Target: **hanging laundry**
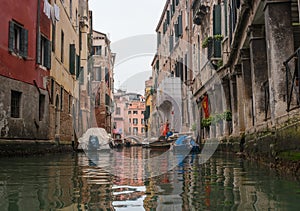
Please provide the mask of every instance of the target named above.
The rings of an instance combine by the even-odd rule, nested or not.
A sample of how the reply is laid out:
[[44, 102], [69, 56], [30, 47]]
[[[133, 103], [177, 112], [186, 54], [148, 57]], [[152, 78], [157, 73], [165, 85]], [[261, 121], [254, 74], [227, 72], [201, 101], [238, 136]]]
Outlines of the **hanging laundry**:
[[44, 0], [44, 6], [43, 11], [48, 18], [50, 19], [51, 15], [51, 6], [52, 8], [51, 4], [49, 4], [48, 0]]
[[59, 5], [54, 4], [54, 12], [55, 18], [58, 22], [60, 19], [60, 10], [58, 6]]

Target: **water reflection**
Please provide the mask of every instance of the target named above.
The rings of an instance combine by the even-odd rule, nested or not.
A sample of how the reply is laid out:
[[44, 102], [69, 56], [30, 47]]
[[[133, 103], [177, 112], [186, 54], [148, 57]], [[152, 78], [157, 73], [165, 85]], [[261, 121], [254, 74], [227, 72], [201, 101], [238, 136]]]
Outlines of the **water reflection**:
[[[146, 179], [142, 178], [152, 171], [151, 166], [146, 166], [144, 162], [136, 163], [124, 163], [123, 157], [113, 158], [98, 154], [93, 160], [84, 153], [76, 155], [53, 155], [41, 157], [21, 158], [0, 158], [0, 210], [123, 210], [215, 210], [299, 210], [300, 188], [299, 182], [280, 177], [276, 173], [259, 164], [233, 158], [228, 155], [216, 155], [204, 164], [200, 165], [202, 158], [198, 155], [190, 155], [175, 168], [162, 175]], [[126, 157], [134, 156], [138, 158], [157, 156], [163, 153], [163, 151], [152, 151], [148, 149], [136, 148], [129, 148], [120, 152]], [[99, 162], [106, 162], [114, 159], [114, 164], [118, 166], [119, 172], [118, 176], [112, 175], [94, 163], [95, 159]], [[168, 169], [169, 165], [168, 160], [161, 160], [161, 167]], [[122, 172], [131, 172], [131, 177], [122, 177]]]

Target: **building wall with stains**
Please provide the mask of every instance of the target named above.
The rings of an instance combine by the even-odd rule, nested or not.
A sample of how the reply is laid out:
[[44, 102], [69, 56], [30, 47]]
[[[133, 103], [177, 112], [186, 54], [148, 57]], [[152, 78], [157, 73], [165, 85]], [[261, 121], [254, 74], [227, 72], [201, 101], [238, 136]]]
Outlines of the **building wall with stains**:
[[37, 58], [42, 54], [39, 50], [40, 44], [38, 39], [41, 33], [48, 39], [50, 39], [50, 21], [43, 12], [43, 1], [39, 0], [31, 1], [27, 0], [21, 2], [13, 0], [11, 1], [6, 1], [1, 5], [0, 14], [1, 21], [0, 26], [2, 30], [0, 38], [0, 118], [0, 139], [48, 139], [49, 107], [48, 109], [49, 96], [46, 90], [46, 84], [50, 71], [50, 67], [45, 64], [40, 62]]

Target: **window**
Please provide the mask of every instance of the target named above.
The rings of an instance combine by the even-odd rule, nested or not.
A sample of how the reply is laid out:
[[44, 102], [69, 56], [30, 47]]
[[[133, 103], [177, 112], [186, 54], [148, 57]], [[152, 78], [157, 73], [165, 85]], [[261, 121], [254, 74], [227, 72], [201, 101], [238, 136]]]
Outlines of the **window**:
[[56, 35], [56, 24], [54, 23], [52, 23], [52, 51], [55, 52], [55, 48], [56, 42], [55, 43]]
[[145, 128], [141, 128], [141, 131], [144, 135], [145, 131]]
[[131, 111], [128, 111], [128, 114], [131, 114]]
[[51, 68], [51, 43], [48, 39], [41, 35], [39, 38], [38, 51], [37, 59], [37, 63], [49, 69]]
[[60, 108], [62, 112], [63, 109], [63, 101], [64, 93], [64, 89], [65, 88], [61, 87], [60, 92], [60, 99], [61, 97], [60, 102], [61, 100]]
[[102, 80], [101, 73], [101, 67], [95, 67], [94, 69], [95, 77], [95, 81], [101, 81]]
[[61, 31], [61, 62], [64, 62], [64, 33], [65, 32]]
[[39, 121], [42, 121], [44, 116], [45, 100], [45, 95], [41, 94], [39, 96]]
[[145, 122], [144, 119], [141, 119], [141, 123], [143, 126]]
[[133, 111], [133, 114], [138, 114], [138, 111]]
[[136, 135], [138, 134], [138, 129], [139, 128], [135, 127], [133, 129], [133, 134]]
[[161, 43], [161, 32], [158, 32], [157, 35], [157, 49]]
[[93, 46], [94, 55], [101, 55], [102, 51], [102, 46]]
[[20, 25], [12, 21], [10, 21], [9, 24], [9, 51], [21, 56], [24, 58], [27, 58], [28, 50], [28, 30], [27, 30]]
[[14, 118], [20, 118], [20, 113], [21, 97], [22, 93], [17, 91], [13, 91], [12, 89], [11, 94], [11, 117]]
[[71, 112], [72, 100], [72, 96], [73, 95], [69, 94], [68, 99], [68, 112], [70, 115]]
[[120, 107], [117, 107], [116, 110], [116, 114], [119, 115], [120, 115], [121, 111], [120, 112]]
[[133, 124], [136, 125], [138, 124], [138, 119], [137, 118], [133, 118]]
[[69, 49], [69, 72], [73, 75], [75, 75], [75, 65], [76, 53], [75, 44], [70, 44]]
[[69, 9], [70, 19], [72, 19], [72, 0], [70, 0], [70, 9], [69, 7], [70, 11]]
[[78, 12], [76, 8], [75, 16], [76, 14], [75, 18], [76, 26], [76, 31], [78, 32], [79, 27], [78, 20]]
[[[221, 5], [214, 5], [213, 12], [213, 35], [218, 35], [222, 33], [221, 28]], [[213, 47], [213, 57], [218, 58], [222, 57], [221, 56], [221, 41], [219, 40], [214, 40]]]
[[131, 118], [129, 118], [129, 123], [131, 123]]

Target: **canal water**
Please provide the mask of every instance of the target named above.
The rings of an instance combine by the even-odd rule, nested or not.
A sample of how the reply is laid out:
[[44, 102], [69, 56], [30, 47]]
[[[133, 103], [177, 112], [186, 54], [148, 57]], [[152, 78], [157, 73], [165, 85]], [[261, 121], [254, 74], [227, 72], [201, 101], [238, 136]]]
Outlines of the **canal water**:
[[[16, 211], [21, 210], [69, 210], [126, 210], [130, 211], [139, 210], [161, 210], [165, 211], [178, 210], [279, 210], [300, 210], [300, 183], [296, 179], [280, 175], [266, 167], [257, 163], [248, 161], [226, 154], [215, 154], [205, 164], [200, 164], [201, 156], [190, 154], [176, 167], [168, 171], [161, 170], [162, 174], [154, 177], [146, 178], [142, 176], [146, 170], [144, 163], [136, 163], [132, 165], [124, 164], [121, 158], [112, 165], [118, 166], [119, 175], [115, 176], [104, 170], [84, 153], [63, 155], [57, 154], [34, 157], [16, 158], [0, 158], [0, 210]], [[137, 157], [147, 154], [155, 157], [165, 152], [135, 147], [123, 149], [120, 153]], [[162, 158], [161, 165], [167, 167], [170, 161]], [[131, 172], [131, 176], [126, 178], [122, 177], [123, 172]]]

